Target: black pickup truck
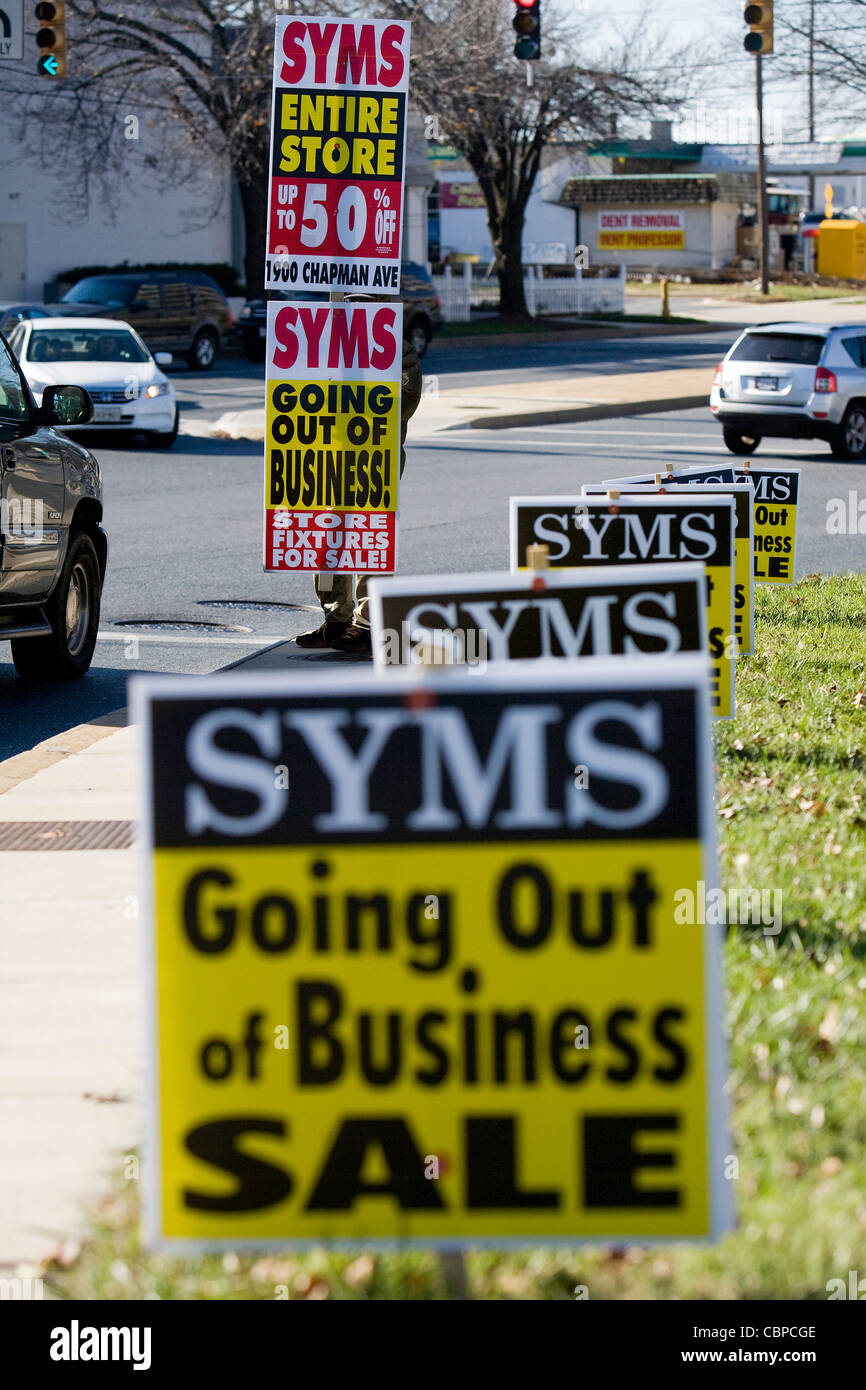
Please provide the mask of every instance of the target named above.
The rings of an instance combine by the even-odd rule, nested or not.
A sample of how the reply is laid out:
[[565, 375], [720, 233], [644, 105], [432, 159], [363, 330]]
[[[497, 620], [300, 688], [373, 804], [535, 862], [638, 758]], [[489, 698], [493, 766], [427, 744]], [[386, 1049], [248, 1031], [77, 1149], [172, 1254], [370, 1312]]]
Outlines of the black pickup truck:
[[71, 384], [48, 387], [37, 404], [5, 339], [0, 334], [0, 641], [10, 640], [13, 663], [21, 676], [37, 681], [82, 676], [90, 666], [97, 637], [101, 596], [109, 548], [102, 524], [102, 481], [98, 462], [89, 451], [54, 428], [88, 423], [94, 414], [87, 390]]

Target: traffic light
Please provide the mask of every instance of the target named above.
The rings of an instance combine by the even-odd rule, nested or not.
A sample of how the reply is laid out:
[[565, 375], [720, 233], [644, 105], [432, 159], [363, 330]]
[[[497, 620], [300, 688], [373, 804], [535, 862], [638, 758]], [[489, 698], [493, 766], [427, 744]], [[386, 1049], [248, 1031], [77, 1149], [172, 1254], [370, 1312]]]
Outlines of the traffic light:
[[540, 0], [514, 0], [517, 8], [512, 25], [516, 35], [514, 54], [520, 60], [539, 60], [541, 53]]
[[54, 79], [66, 76], [65, 0], [41, 0], [35, 6], [35, 15], [38, 25], [36, 41], [39, 50], [38, 67], [39, 74]]
[[749, 53], [766, 56], [774, 52], [773, 36], [773, 0], [761, 0], [761, 3], [749, 3], [744, 6], [744, 20], [749, 26], [750, 32], [744, 37], [744, 46]]

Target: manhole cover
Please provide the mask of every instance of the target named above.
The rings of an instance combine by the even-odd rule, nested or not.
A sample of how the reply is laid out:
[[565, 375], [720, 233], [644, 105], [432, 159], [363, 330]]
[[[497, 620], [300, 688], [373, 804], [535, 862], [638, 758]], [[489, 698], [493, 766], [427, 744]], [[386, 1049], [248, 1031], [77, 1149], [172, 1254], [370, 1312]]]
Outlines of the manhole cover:
[[317, 605], [302, 604], [280, 601], [242, 600], [207, 600], [197, 601], [197, 606], [220, 609], [253, 611], [258, 612], [280, 612], [284, 611], [319, 612], [321, 608]]
[[128, 620], [116, 620], [111, 626], [133, 628], [140, 631], [163, 631], [207, 633], [250, 633], [254, 630], [247, 626], [207, 622], [152, 619], [132, 619]]

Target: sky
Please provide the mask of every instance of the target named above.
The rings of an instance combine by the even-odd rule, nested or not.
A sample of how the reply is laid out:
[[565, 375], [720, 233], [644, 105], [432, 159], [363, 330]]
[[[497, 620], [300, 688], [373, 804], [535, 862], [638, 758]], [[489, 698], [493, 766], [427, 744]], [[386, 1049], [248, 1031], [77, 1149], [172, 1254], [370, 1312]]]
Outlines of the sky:
[[[695, 54], [692, 75], [698, 91], [674, 126], [675, 138], [705, 143], [752, 143], [755, 138], [755, 63], [741, 45], [747, 30], [742, 18], [742, 0], [651, 0], [652, 25], [663, 35], [670, 35], [672, 47], [694, 42]], [[764, 60], [766, 137], [769, 143], [806, 140], [808, 136], [806, 81], [793, 82], [781, 76], [776, 56]], [[638, 0], [553, 0], [553, 4], [565, 14], [584, 16], [596, 27], [605, 14], [624, 24], [634, 24], [647, 7]], [[826, 139], [866, 132], [866, 121], [847, 118], [838, 101], [822, 105], [820, 91], [816, 101], [816, 138]], [[775, 0], [777, 16], [790, 0]], [[776, 54], [781, 50], [780, 33], [776, 29]]]

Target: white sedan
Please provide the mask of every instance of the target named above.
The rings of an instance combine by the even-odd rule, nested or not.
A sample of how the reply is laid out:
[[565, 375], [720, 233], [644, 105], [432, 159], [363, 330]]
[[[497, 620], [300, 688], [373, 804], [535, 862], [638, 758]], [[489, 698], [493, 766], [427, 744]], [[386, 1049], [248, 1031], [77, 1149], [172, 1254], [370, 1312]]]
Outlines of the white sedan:
[[151, 354], [131, 325], [111, 319], [55, 317], [31, 320], [20, 323], [8, 339], [38, 403], [47, 386], [73, 384], [85, 387], [94, 402], [94, 421], [82, 428], [105, 427], [113, 430], [144, 431], [151, 447], [169, 448], [178, 432], [178, 411], [174, 387], [161, 368], [171, 363], [171, 353]]

